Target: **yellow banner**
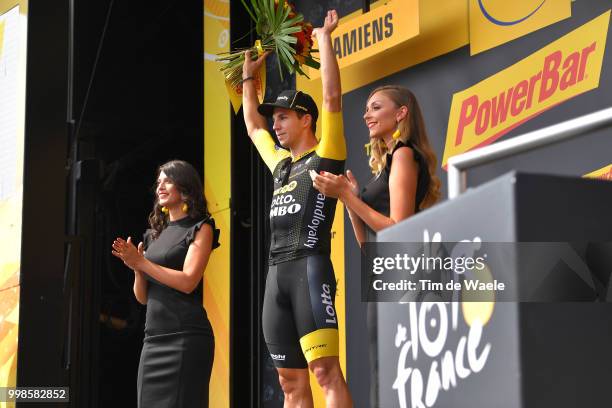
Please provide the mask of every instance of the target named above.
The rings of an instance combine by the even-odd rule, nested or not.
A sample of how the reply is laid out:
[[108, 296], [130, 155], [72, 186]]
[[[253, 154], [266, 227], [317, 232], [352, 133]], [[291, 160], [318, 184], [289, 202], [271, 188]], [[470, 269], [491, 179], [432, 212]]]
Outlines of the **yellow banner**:
[[582, 177], [596, 179], [607, 180], [612, 181], [612, 164], [610, 164], [600, 169], [587, 174]]
[[571, 0], [470, 0], [469, 11], [470, 49], [472, 55], [482, 52], [535, 31], [571, 16]]
[[[333, 34], [332, 41], [340, 69], [344, 68], [390, 49], [419, 34], [419, 13], [418, 0], [393, 0], [382, 6], [340, 24]], [[321, 76], [320, 72], [309, 67], [308, 74], [312, 80]], [[313, 47], [318, 49], [318, 44]]]
[[213, 329], [215, 340], [215, 349], [214, 362], [209, 387], [209, 407], [214, 408], [225, 408], [230, 406], [230, 273], [230, 224], [231, 216], [229, 206], [231, 187], [231, 126], [229, 108], [229, 100], [226, 95], [224, 78], [219, 69], [220, 63], [215, 61], [218, 54], [229, 51], [230, 45], [230, 5], [228, 0], [204, 0], [204, 121], [204, 182], [208, 208], [221, 232], [220, 238], [221, 246], [212, 253], [207, 266], [204, 278], [204, 305]]
[[4, 31], [5, 23], [4, 21], [0, 21], [0, 60], [2, 59], [3, 53], [4, 35]]
[[442, 166], [446, 166], [448, 158], [491, 143], [506, 133], [539, 114], [573, 97], [598, 87], [605, 48], [610, 15], [608, 11], [517, 63], [469, 88], [453, 95], [449, 119], [446, 142]]

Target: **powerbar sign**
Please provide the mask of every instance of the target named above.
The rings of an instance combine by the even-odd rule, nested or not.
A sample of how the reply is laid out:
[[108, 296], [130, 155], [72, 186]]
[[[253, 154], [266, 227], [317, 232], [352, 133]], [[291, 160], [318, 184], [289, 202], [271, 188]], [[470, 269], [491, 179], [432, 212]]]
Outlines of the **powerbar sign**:
[[573, 97], [598, 87], [605, 48], [610, 15], [608, 11], [519, 62], [467, 89], [453, 95], [442, 166], [446, 167], [448, 158], [491, 143], [516, 127], [545, 111]]
[[[357, 62], [362, 61], [372, 56], [394, 47], [419, 34], [418, 0], [393, 0], [366, 13], [342, 22], [334, 32], [332, 37], [332, 41], [340, 69], [345, 68]], [[312, 80], [321, 76], [319, 70], [309, 69], [308, 74]]]

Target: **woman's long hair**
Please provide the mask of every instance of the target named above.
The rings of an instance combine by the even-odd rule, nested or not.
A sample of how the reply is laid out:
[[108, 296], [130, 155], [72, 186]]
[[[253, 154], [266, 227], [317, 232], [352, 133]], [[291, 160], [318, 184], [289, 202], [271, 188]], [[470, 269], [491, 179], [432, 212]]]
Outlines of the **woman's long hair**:
[[[389, 85], [376, 88], [369, 94], [368, 101], [376, 92], [384, 92], [395, 104], [397, 108], [404, 106], [408, 107], [408, 112], [405, 118], [398, 123], [398, 127], [400, 131], [400, 137], [393, 141], [392, 150], [399, 141], [405, 142], [410, 141], [414, 147], [421, 155], [425, 160], [430, 178], [429, 186], [426, 194], [420, 205], [420, 209], [424, 209], [430, 207], [438, 201], [441, 195], [440, 190], [441, 183], [436, 174], [437, 164], [437, 158], [429, 142], [426, 131], [423, 117], [418, 103], [413, 93], [407, 89], [399, 86]], [[389, 151], [385, 142], [380, 138], [372, 139], [371, 146], [371, 152], [369, 162], [372, 172], [378, 176], [386, 166], [387, 154]]]
[[[188, 206], [187, 215], [193, 219], [201, 219], [208, 215], [207, 203], [203, 192], [202, 183], [199, 174], [192, 165], [184, 161], [178, 160], [173, 160], [160, 166], [157, 171], [157, 179], [162, 171], [173, 182], [181, 194], [182, 199]], [[169, 222], [169, 217], [161, 211], [162, 207], [156, 193], [152, 211], [148, 218], [150, 226], [153, 231], [152, 238], [156, 239]]]

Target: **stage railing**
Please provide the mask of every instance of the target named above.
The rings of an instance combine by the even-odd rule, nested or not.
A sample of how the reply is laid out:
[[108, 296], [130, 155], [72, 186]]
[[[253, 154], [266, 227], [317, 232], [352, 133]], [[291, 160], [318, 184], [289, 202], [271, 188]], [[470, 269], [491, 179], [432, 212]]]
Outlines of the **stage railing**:
[[612, 107], [537, 130], [497, 143], [462, 154], [450, 157], [447, 163], [448, 177], [448, 191], [449, 199], [453, 199], [466, 190], [466, 170], [472, 167], [489, 163], [498, 159], [544, 146], [550, 145], [582, 135], [587, 132], [612, 125]]

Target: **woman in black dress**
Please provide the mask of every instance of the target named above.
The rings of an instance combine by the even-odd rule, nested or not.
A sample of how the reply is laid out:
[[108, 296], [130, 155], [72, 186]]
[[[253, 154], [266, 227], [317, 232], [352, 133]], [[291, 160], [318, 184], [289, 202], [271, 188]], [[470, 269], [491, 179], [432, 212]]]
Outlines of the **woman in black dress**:
[[[433, 205], [440, 197], [440, 181], [436, 175], [437, 159], [428, 139], [421, 111], [414, 94], [406, 88], [391, 85], [377, 88], [369, 95], [364, 116], [365, 123], [369, 130], [370, 146], [370, 154], [369, 165], [374, 176], [360, 192], [357, 181], [348, 169], [345, 176], [338, 176], [328, 173], [316, 176], [313, 180], [314, 186], [326, 196], [338, 197], [347, 208], [356, 238], [360, 246], [365, 242], [375, 241], [375, 236], [377, 232], [407, 218], [420, 211]], [[371, 406], [378, 406], [377, 389], [376, 385], [377, 371], [376, 304], [367, 303], [367, 322], [370, 339], [370, 360], [372, 375]]]
[[414, 94], [404, 87], [390, 85], [377, 88], [368, 97], [364, 119], [369, 130], [370, 146], [371, 151], [369, 165], [374, 176], [360, 193], [358, 183], [349, 169], [344, 176], [338, 176], [328, 173], [318, 175], [313, 181], [316, 188], [327, 196], [338, 197], [348, 210], [356, 238], [360, 245], [364, 242], [374, 240], [375, 233], [396, 223], [434, 204], [440, 197], [440, 181], [436, 175], [437, 159], [428, 139], [421, 111]]
[[196, 408], [208, 407], [208, 388], [214, 354], [214, 339], [212, 329], [203, 306], [203, 276], [211, 251], [219, 245], [218, 240], [219, 231], [207, 210], [201, 182], [197, 171], [188, 163], [181, 161], [170, 161], [159, 168], [153, 209], [149, 217], [150, 229], [145, 232], [144, 241], [135, 246], [130, 237], [126, 240], [118, 238], [114, 241], [112, 253], [133, 270], [135, 275], [134, 293], [139, 303], [147, 305], [145, 336], [138, 373], [138, 408]]

